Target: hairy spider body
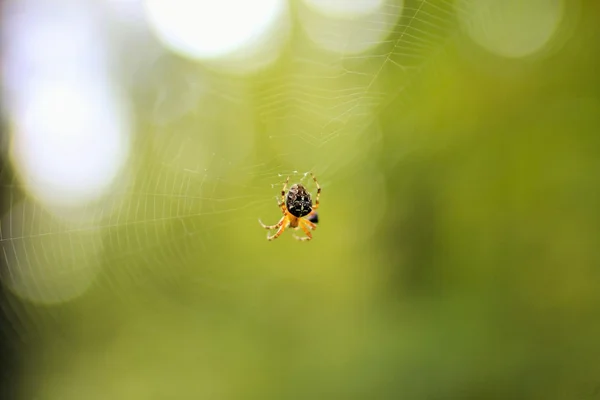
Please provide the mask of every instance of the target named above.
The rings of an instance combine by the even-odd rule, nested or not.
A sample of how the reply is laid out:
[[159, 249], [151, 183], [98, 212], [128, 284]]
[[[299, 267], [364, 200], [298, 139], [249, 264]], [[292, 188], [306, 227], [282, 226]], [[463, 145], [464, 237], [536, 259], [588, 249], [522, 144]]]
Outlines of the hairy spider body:
[[293, 216], [288, 216], [289, 227], [292, 228], [298, 228], [300, 225], [300, 218], [297, 218]]
[[260, 225], [266, 229], [278, 229], [274, 235], [268, 235], [267, 238], [270, 241], [275, 239], [281, 235], [287, 227], [298, 229], [302, 229], [306, 236], [302, 237], [294, 236], [297, 240], [304, 241], [312, 240], [312, 235], [311, 230], [315, 230], [317, 226], [318, 218], [317, 210], [319, 206], [319, 200], [321, 189], [314, 175], [310, 173], [317, 188], [317, 193], [315, 199], [315, 204], [313, 205], [310, 194], [304, 186], [299, 183], [292, 185], [287, 192], [287, 186], [290, 178], [288, 175], [281, 192], [281, 197], [278, 201], [278, 206], [282, 209], [283, 216], [277, 224], [269, 226], [264, 224], [259, 220]]
[[286, 196], [286, 205], [287, 209], [292, 216], [299, 218], [303, 217], [311, 213], [312, 209], [312, 204], [311, 197], [305, 187], [301, 184], [294, 184], [290, 189]]

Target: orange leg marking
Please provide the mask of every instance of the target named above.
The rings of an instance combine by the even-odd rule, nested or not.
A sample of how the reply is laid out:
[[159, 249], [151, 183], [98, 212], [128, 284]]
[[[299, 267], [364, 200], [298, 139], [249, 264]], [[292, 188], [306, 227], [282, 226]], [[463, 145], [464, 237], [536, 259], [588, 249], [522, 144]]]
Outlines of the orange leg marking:
[[285, 204], [285, 198], [287, 190], [287, 186], [289, 182], [290, 177], [288, 176], [285, 182], [281, 192], [281, 199], [278, 203], [278, 204], [282, 211], [285, 216], [286, 209]]
[[289, 221], [286, 219], [285, 223], [283, 223], [275, 234], [271, 236], [267, 235], [267, 240], [271, 241], [279, 237], [284, 231], [287, 226], [289, 226]]
[[265, 225], [260, 219], [258, 220], [261, 226], [266, 229], [271, 230], [279, 228], [283, 223], [285, 219], [285, 217], [282, 217], [277, 224], [273, 225]]
[[295, 235], [294, 234], [294, 238], [300, 241], [308, 241], [312, 239], [312, 234], [309, 229], [304, 223], [306, 221], [302, 219], [299, 225], [306, 235], [305, 237], [299, 237]]
[[315, 199], [315, 204], [313, 207], [313, 212], [317, 210], [319, 207], [319, 200], [321, 192], [321, 188], [319, 184], [318, 183], [316, 178], [312, 172], [310, 172], [310, 174], [317, 188], [317, 193]]
[[301, 223], [306, 224], [311, 230], [315, 230], [317, 227], [318, 226], [314, 223], [308, 220], [303, 218], [301, 221]]

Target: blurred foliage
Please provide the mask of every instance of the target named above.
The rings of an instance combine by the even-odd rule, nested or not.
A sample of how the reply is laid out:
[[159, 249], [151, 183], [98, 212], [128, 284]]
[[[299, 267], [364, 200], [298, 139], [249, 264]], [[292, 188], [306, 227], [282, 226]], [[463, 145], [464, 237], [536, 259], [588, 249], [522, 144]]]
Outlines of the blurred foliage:
[[[413, 77], [407, 95], [395, 96], [361, 134], [341, 136], [322, 147], [309, 147], [288, 138], [276, 146], [268, 137], [257, 135], [258, 143], [250, 156], [258, 163], [268, 161], [264, 171], [241, 174], [238, 165], [218, 169], [226, 184], [215, 188], [215, 197], [232, 197], [239, 182], [243, 194], [261, 201], [247, 209], [241, 200], [232, 203], [230, 212], [208, 214], [192, 226], [203, 233], [181, 241], [191, 230], [186, 220], [161, 223], [160, 234], [149, 233], [149, 224], [110, 228], [105, 235], [104, 272], [89, 292], [78, 301], [50, 308], [28, 305], [9, 297], [4, 307], [20, 330], [19, 394], [22, 399], [313, 399], [600, 399], [600, 219], [599, 153], [600, 141], [600, 59], [596, 50], [600, 35], [600, 7], [592, 0], [583, 3], [577, 26], [561, 49], [543, 58], [506, 61], [482, 52], [455, 30]], [[315, 165], [328, 168], [345, 159], [334, 173], [315, 171], [324, 184], [319, 226], [311, 243], [296, 243], [287, 233], [275, 242], [267, 242], [255, 219], [274, 222], [279, 215], [273, 198], [279, 189], [265, 190], [264, 180], [277, 181], [271, 169], [282, 164], [297, 170]], [[142, 146], [136, 156], [142, 177], [136, 184], [140, 190], [180, 179], [152, 166], [153, 151]], [[245, 142], [243, 124], [232, 116], [231, 129], [211, 137], [206, 148], [224, 150], [233, 159]], [[193, 117], [184, 113], [166, 128], [166, 135], [196, 130]], [[398, 85], [407, 77], [397, 69], [383, 72], [385, 81]], [[150, 109], [140, 108], [141, 132], [151, 133]], [[128, 252], [128, 245], [144, 240], [144, 250]], [[198, 212], [208, 204], [189, 206]]]

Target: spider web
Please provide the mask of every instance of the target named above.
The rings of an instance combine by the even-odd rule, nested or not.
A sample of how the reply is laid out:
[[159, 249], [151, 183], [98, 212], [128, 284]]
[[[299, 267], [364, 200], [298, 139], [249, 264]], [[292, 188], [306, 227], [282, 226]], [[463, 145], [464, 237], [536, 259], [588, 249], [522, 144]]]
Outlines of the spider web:
[[[257, 218], [272, 224], [281, 216], [275, 202], [285, 176], [292, 175], [290, 182], [305, 180], [314, 194], [312, 184], [303, 174], [313, 170], [323, 189], [321, 212], [335, 214], [332, 204], [340, 182], [359, 168], [378, 168], [373, 161], [383, 136], [376, 119], [385, 106], [410, 107], [411, 86], [432, 55], [442, 47], [452, 28], [456, 11], [451, 1], [408, 0], [403, 3], [389, 2], [347, 39], [333, 21], [325, 32], [338, 40], [357, 41], [373, 32], [385, 33], [375, 47], [359, 55], [325, 52], [310, 42], [302, 28], [296, 27], [291, 43], [275, 71], [253, 80], [223, 76], [164, 53], [144, 68], [129, 59], [130, 87], [139, 125], [129, 166], [122, 182], [101, 202], [91, 203], [79, 210], [85, 219], [75, 219], [66, 211], [63, 217], [53, 214], [27, 195], [9, 167], [3, 167], [2, 178], [6, 202], [0, 228], [0, 239], [5, 265], [1, 271], [4, 284], [31, 301], [54, 303], [78, 297], [95, 285], [127, 291], [127, 287], [187, 281], [215, 286], [253, 285], [265, 278], [251, 268], [231, 267], [229, 251], [242, 243], [257, 250], [245, 253], [255, 257], [267, 251], [265, 233], [258, 225]], [[398, 18], [390, 31], [382, 32], [382, 17]], [[294, 12], [302, 13], [302, 6], [294, 2]]]
[[[184, 308], [198, 307], [197, 297], [218, 297], [224, 291], [233, 295], [259, 293], [273, 282], [288, 278], [280, 261], [303, 246], [284, 234], [276, 243], [267, 242], [257, 219], [273, 224], [282, 216], [275, 203], [285, 177], [291, 176], [290, 182], [305, 181], [314, 194], [314, 184], [304, 174], [313, 170], [322, 188], [320, 224], [310, 245], [312, 257], [325, 259], [333, 244], [344, 247], [372, 234], [383, 216], [385, 192], [382, 178], [359, 182], [354, 176], [358, 170], [371, 170], [368, 176], [377, 177], [381, 174], [377, 160], [383, 135], [377, 116], [389, 106], [402, 113], [411, 106], [412, 85], [418, 81], [420, 73], [451, 34], [456, 11], [451, 1], [407, 0], [404, 4], [389, 2], [347, 38], [334, 21], [323, 32], [352, 46], [353, 41], [371, 40], [373, 31], [383, 37], [369, 50], [359, 54], [325, 52], [310, 42], [302, 28], [296, 26], [289, 45], [274, 71], [249, 79], [224, 76], [167, 53], [134, 35], [120, 42], [123, 80], [130, 92], [138, 125], [127, 169], [113, 190], [101, 200], [85, 204], [77, 210], [51, 212], [29, 195], [7, 162], [2, 168], [0, 176], [4, 196], [0, 226], [0, 244], [4, 265], [0, 266], [1, 283], [16, 296], [1, 304], [22, 340], [44, 330], [44, 323], [56, 328], [56, 315], [31, 306], [27, 303], [50, 305], [88, 298], [93, 315], [95, 294], [116, 307], [135, 309], [137, 302], [158, 297]], [[356, 212], [356, 204], [368, 204], [377, 200], [382, 206], [358, 227], [345, 223], [345, 216]], [[42, 377], [46, 368], [67, 368], [35, 361], [27, 363], [29, 370], [38, 369]], [[397, 18], [391, 29], [382, 27], [382, 19]], [[141, 56], [131, 48], [151, 48]], [[294, 14], [302, 13], [301, 6], [294, 2]]]

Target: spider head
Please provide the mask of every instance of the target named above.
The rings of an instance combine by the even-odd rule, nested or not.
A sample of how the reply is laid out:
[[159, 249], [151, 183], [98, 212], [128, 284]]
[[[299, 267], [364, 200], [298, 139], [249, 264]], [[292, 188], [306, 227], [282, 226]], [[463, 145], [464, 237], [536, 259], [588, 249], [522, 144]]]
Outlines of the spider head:
[[294, 184], [289, 190], [286, 197], [286, 206], [289, 213], [298, 218], [308, 215], [312, 210], [312, 202], [310, 194], [302, 184]]

